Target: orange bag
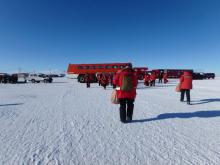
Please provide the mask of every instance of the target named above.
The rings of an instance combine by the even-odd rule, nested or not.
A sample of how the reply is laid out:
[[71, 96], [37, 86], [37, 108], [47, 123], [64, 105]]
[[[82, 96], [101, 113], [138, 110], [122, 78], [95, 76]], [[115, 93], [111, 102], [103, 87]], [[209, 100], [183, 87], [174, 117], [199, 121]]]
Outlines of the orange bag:
[[111, 97], [111, 102], [114, 104], [119, 104], [119, 99], [118, 99], [116, 90], [113, 90]]
[[178, 92], [180, 92], [181, 91], [180, 86], [180, 85], [179, 83], [176, 87], [175, 91]]

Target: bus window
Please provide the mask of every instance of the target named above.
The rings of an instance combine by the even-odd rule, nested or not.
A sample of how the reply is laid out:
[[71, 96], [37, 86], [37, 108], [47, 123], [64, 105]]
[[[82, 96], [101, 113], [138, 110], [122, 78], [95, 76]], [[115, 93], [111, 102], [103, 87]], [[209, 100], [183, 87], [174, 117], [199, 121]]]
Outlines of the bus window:
[[107, 69], [110, 69], [112, 67], [108, 65], [104, 67]]
[[89, 69], [89, 66], [86, 66], [83, 68], [88, 69]]
[[122, 69], [126, 67], [123, 65], [120, 66], [121, 70]]
[[112, 67], [113, 69], [117, 69], [119, 67], [117, 65], [113, 65]]
[[91, 69], [96, 69], [96, 66], [91, 66]]
[[98, 66], [99, 69], [103, 69], [103, 66]]
[[83, 66], [78, 66], [78, 69], [83, 69]]

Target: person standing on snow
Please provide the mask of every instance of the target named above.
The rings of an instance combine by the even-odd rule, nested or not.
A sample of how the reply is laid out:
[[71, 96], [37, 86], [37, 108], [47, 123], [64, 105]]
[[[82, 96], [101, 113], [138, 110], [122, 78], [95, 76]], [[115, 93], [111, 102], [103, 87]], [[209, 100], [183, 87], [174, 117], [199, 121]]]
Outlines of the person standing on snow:
[[119, 110], [120, 112], [120, 121], [124, 123], [132, 121], [133, 111], [134, 107], [134, 103], [136, 95], [136, 89], [138, 81], [137, 80], [137, 76], [135, 72], [132, 68], [132, 67], [131, 63], [130, 65], [118, 71], [114, 77], [113, 84], [116, 85], [117, 96], [119, 100], [120, 106]]
[[162, 78], [163, 80], [164, 73], [161, 71], [158, 77], [159, 81], [158, 83], [162, 83]]
[[98, 82], [99, 86], [101, 86], [101, 82], [102, 74], [101, 73], [97, 73], [96, 77], [97, 77]]
[[147, 72], [144, 77], [144, 84], [147, 86], [149, 86], [150, 78], [150, 76]]
[[185, 70], [183, 74], [180, 78], [180, 86], [181, 96], [180, 101], [183, 102], [184, 100], [184, 96], [186, 92], [187, 101], [187, 104], [190, 104], [190, 91], [192, 88], [192, 80], [193, 82], [192, 74], [190, 72], [186, 71]]
[[153, 71], [150, 76], [150, 86], [155, 86], [156, 75]]
[[108, 84], [109, 78], [108, 80], [108, 75], [104, 74], [103, 73], [101, 80], [101, 86], [105, 87], [103, 88], [106, 89], [106, 87]]
[[168, 74], [166, 73], [165, 72], [163, 76], [164, 82], [165, 85], [168, 81]]
[[89, 74], [85, 74], [84, 78], [85, 80], [85, 82], [87, 86], [87, 88], [90, 88], [91, 79]]

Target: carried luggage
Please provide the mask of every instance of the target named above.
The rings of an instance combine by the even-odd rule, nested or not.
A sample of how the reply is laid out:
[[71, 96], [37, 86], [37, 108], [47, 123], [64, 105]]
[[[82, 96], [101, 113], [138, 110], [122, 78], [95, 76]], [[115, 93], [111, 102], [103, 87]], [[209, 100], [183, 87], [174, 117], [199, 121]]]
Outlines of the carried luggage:
[[181, 91], [180, 86], [180, 84], [178, 84], [175, 89], [176, 92], [180, 92]]
[[111, 97], [111, 102], [114, 104], [119, 104], [119, 100], [117, 96], [117, 91], [115, 90], [113, 90]]

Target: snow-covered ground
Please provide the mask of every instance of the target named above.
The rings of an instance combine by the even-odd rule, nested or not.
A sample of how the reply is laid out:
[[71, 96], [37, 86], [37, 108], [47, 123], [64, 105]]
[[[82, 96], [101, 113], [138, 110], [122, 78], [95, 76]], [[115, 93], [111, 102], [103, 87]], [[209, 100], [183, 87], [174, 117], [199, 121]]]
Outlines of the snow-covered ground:
[[184, 102], [179, 102], [179, 93], [175, 92], [176, 81], [174, 80], [165, 85], [163, 84], [152, 88], [144, 87], [141, 82], [138, 87], [133, 119], [133, 123], [123, 124], [119, 121], [119, 116], [118, 105], [114, 105], [110, 103], [110, 97], [112, 90], [110, 87], [105, 90], [96, 84], [91, 84], [91, 88], [87, 89], [85, 84], [76, 83], [76, 80], [63, 78], [64, 79], [56, 79], [54, 83], [50, 84], [0, 84], [0, 164], [13, 165], [22, 164], [26, 165], [33, 164], [39, 165], [50, 164], [60, 164], [67, 165], [71, 164], [90, 165], [161, 165], [169, 164], [174, 165], [186, 165], [190, 164], [197, 165], [220, 165], [220, 79], [211, 80], [193, 81], [194, 88], [191, 92], [192, 102], [193, 105], [188, 105]]

